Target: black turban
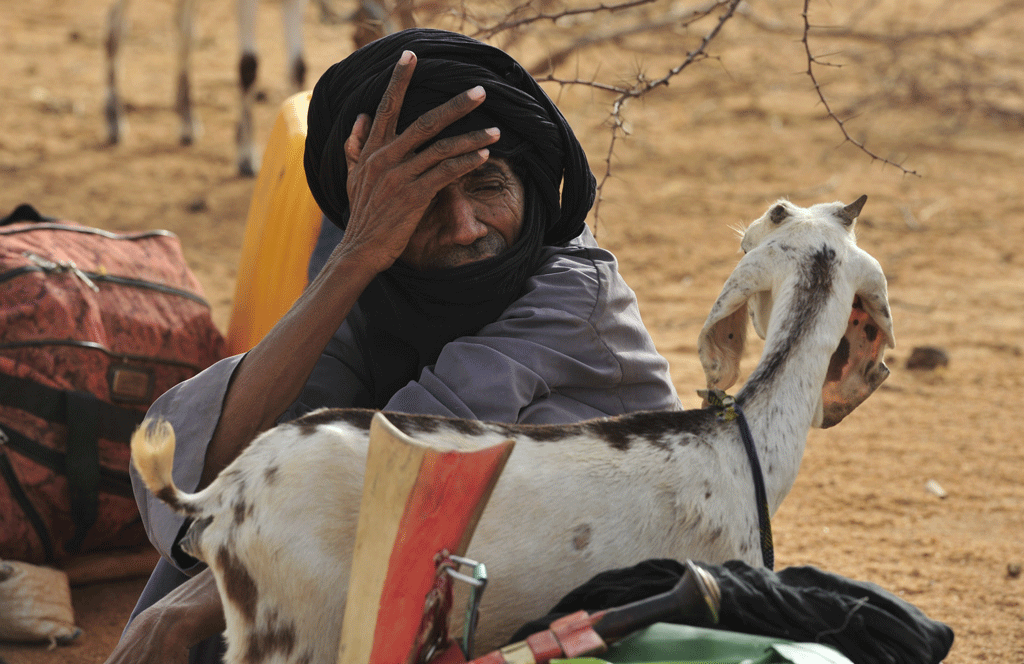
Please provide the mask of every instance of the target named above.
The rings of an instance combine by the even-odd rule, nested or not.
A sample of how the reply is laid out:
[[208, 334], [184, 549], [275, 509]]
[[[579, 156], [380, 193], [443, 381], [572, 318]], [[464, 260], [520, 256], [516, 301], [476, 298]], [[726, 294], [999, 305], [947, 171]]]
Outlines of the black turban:
[[501, 130], [501, 139], [489, 148], [492, 155], [506, 159], [523, 184], [526, 197], [522, 230], [516, 242], [500, 256], [446, 270], [417, 271], [399, 261], [376, 278], [359, 299], [356, 315], [365, 321], [368, 360], [377, 381], [388, 384], [387, 389], [375, 388], [371, 406], [381, 407], [395, 390], [437, 359], [443, 345], [458, 337], [471, 334], [498, 317], [519, 295], [526, 279], [536, 270], [542, 245], [563, 245], [583, 232], [586, 216], [594, 200], [596, 185], [583, 150], [564, 117], [540, 86], [513, 58], [497, 48], [456, 33], [426, 29], [411, 29], [374, 41], [328, 69], [315, 86], [310, 103], [304, 161], [309, 188], [325, 216], [344, 230], [349, 216], [344, 145], [359, 113], [374, 115], [400, 55], [408, 49], [418, 58], [396, 127], [400, 133], [419, 116], [478, 84], [484, 87], [487, 97], [480, 107], [442, 132], [438, 139], [496, 125]]

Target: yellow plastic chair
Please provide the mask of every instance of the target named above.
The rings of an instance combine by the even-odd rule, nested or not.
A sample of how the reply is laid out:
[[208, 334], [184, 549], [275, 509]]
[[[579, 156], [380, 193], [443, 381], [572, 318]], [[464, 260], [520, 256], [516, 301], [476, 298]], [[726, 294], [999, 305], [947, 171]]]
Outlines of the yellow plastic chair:
[[319, 233], [322, 215], [307, 186], [303, 165], [303, 155], [307, 126], [306, 120], [311, 92], [302, 92], [289, 97], [283, 104], [270, 135], [248, 213], [226, 342], [229, 354], [243, 353], [255, 346], [296, 300], [307, 284], [307, 265]]

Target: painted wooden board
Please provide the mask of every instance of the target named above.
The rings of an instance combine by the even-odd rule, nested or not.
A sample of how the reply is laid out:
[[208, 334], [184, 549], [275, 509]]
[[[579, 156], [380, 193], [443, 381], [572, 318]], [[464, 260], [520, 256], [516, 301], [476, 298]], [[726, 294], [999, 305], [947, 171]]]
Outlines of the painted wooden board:
[[431, 448], [401, 433], [379, 412], [372, 421], [364, 487], [338, 658], [338, 664], [403, 664], [415, 642], [422, 617], [424, 599], [434, 584], [435, 554], [443, 550], [456, 555], [464, 554], [479, 519], [513, 447], [513, 441], [474, 451]]

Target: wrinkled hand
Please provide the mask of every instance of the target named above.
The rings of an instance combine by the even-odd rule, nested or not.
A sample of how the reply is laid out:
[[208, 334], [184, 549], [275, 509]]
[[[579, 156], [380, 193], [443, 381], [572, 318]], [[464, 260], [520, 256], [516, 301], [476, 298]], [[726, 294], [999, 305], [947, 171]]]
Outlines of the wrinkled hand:
[[187, 664], [190, 646], [224, 630], [223, 614], [213, 575], [208, 569], [193, 577], [149, 608], [142, 612], [130, 623], [117, 646], [108, 658], [105, 664]]
[[500, 138], [497, 128], [476, 131], [440, 140], [418, 153], [417, 149], [455, 121], [467, 115], [484, 101], [485, 93], [481, 86], [470, 89], [418, 118], [398, 136], [396, 130], [399, 115], [416, 63], [416, 55], [406, 50], [397, 64], [373, 120], [363, 113], [358, 117], [344, 146], [348, 172], [347, 184], [350, 206], [350, 217], [340, 249], [346, 252], [357, 252], [362, 262], [377, 273], [390, 267], [402, 254], [415, 230], [437, 193], [449, 184], [483, 164], [490, 154], [486, 148]]

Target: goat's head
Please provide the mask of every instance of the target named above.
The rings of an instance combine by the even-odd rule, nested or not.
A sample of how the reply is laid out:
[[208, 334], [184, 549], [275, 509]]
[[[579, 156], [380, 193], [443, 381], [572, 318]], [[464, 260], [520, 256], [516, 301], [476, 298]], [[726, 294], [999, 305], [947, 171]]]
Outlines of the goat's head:
[[867, 197], [863, 196], [852, 204], [831, 203], [802, 208], [780, 200], [745, 230], [741, 244], [745, 255], [727, 281], [706, 322], [699, 338], [699, 353], [710, 388], [727, 389], [737, 380], [746, 334], [746, 318], [749, 310], [756, 332], [765, 338], [777, 294], [796, 264], [824, 246], [842, 250], [843, 275], [851, 280], [854, 293], [846, 329], [831, 359], [814, 423], [823, 428], [835, 425], [867, 398], [890, 374], [881, 357], [885, 347], [893, 347], [895, 342], [884, 274], [876, 260], [855, 245], [854, 225]]

